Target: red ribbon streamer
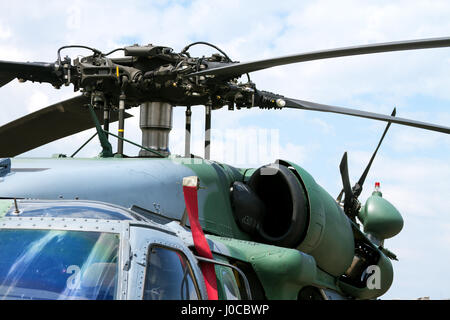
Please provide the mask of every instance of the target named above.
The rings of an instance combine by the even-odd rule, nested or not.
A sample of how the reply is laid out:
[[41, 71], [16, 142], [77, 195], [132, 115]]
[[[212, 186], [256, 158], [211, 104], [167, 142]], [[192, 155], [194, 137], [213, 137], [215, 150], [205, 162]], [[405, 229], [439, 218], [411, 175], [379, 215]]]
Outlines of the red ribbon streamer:
[[[183, 186], [183, 191], [192, 234], [195, 248], [199, 256], [210, 259], [214, 259], [199, 221], [198, 210], [198, 205], [197, 188], [192, 186]], [[202, 271], [206, 286], [208, 296], [208, 300], [218, 300], [217, 282], [214, 265], [210, 263], [199, 262]]]

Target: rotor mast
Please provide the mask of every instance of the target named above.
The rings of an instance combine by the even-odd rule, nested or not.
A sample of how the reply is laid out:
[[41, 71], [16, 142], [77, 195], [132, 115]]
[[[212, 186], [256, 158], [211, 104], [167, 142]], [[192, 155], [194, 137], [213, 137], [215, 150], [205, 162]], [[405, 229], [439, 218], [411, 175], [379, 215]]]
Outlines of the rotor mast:
[[[141, 104], [140, 109], [140, 127], [142, 131], [142, 146], [157, 151], [157, 152], [166, 156], [170, 155], [169, 146], [169, 135], [172, 128], [173, 114], [172, 110], [173, 106], [169, 103], [161, 102], [146, 102]], [[139, 155], [141, 157], [155, 157], [155, 154], [141, 148]]]

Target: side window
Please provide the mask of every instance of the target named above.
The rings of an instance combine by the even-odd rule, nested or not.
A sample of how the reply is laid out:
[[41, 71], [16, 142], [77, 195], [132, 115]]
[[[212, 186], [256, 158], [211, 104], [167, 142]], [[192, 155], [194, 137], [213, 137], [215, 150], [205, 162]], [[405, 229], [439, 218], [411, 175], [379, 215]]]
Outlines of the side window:
[[163, 247], [155, 246], [149, 248], [148, 257], [148, 261], [146, 273], [143, 300], [199, 300], [199, 291], [191, 268], [187, 259], [183, 253], [179, 251]]
[[231, 269], [227, 267], [221, 266], [216, 266], [216, 270], [219, 269], [218, 277], [222, 286], [220, 296], [224, 296], [221, 298], [228, 300], [240, 300], [241, 298], [239, 288], [236, 282], [236, 279]]

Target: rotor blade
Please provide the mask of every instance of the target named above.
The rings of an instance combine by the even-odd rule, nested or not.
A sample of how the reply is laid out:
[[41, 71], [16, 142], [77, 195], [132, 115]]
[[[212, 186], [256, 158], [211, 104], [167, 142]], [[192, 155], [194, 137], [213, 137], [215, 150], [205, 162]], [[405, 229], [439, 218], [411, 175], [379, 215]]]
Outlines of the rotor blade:
[[[369, 162], [362, 175], [358, 181], [355, 185], [352, 190], [355, 196], [358, 198], [362, 191], [362, 188], [368, 173], [370, 169], [374, 159], [377, 153], [392, 122], [388, 122], [388, 123], [377, 146]], [[396, 114], [396, 109], [395, 107], [391, 115], [393, 118]]]
[[13, 80], [15, 78], [33, 81], [42, 82], [48, 82], [54, 84], [62, 84], [61, 80], [56, 71], [54, 64], [50, 63], [38, 62], [21, 62], [1, 61], [0, 59], [0, 87], [1, 87]]
[[450, 134], [450, 127], [442, 126], [413, 120], [391, 116], [370, 112], [360, 110], [315, 103], [307, 101], [299, 100], [288, 98], [282, 98], [286, 104], [284, 107], [291, 108], [307, 110], [327, 112], [349, 115], [354, 116], [399, 124], [443, 133]]
[[[91, 101], [83, 96], [78, 96], [67, 100], [63, 101], [34, 112], [0, 127], [0, 156], [5, 157], [12, 157], [46, 144], [51, 142], [94, 127], [95, 125], [89, 112], [84, 105]], [[103, 111], [95, 109], [99, 122], [103, 124]], [[110, 122], [118, 121], [118, 116], [116, 112], [111, 112]], [[132, 115], [126, 114], [127, 119]]]
[[[358, 198], [362, 191], [362, 187], [364, 183], [368, 173], [370, 169], [374, 159], [378, 151], [391, 124], [389, 121], [376, 148], [371, 158], [362, 175], [358, 181], [354, 186], [352, 189], [352, 191], [355, 197]], [[343, 188], [337, 198], [337, 201], [340, 202], [343, 194], [344, 193], [344, 189]], [[396, 114], [396, 108], [394, 108], [393, 113], [392, 111], [391, 116], [395, 116]]]
[[293, 55], [279, 57], [242, 63], [234, 63], [221, 67], [208, 69], [186, 75], [190, 76], [211, 75], [229, 77], [239, 76], [243, 74], [277, 66], [301, 62], [340, 57], [360, 55], [386, 52], [446, 47], [450, 46], [450, 37], [433, 38], [384, 43], [364, 45], [317, 51]]
[[347, 208], [353, 196], [353, 194], [350, 183], [349, 179], [348, 166], [347, 156], [347, 152], [345, 152], [342, 158], [340, 165], [340, 171], [345, 195], [344, 202], [344, 208]]
[[10, 74], [6, 72], [1, 72], [0, 75], [0, 87], [2, 87], [13, 80], [15, 77], [15, 76]]

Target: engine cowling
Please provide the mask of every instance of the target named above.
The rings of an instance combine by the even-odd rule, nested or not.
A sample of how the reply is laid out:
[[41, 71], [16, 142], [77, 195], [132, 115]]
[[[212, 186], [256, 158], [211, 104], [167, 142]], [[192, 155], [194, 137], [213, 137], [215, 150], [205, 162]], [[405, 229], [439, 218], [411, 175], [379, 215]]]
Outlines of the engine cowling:
[[[314, 180], [307, 172], [298, 166], [284, 161], [278, 161], [277, 163], [264, 166], [253, 171], [247, 178], [248, 191], [258, 198], [258, 204], [254, 206], [264, 209], [252, 211], [243, 211], [234, 188], [232, 194], [232, 201], [235, 215], [238, 225], [242, 226], [243, 220], [253, 221], [252, 232], [257, 240], [274, 245], [298, 249], [313, 256], [320, 268], [332, 275], [338, 276], [344, 273], [351, 264], [354, 256], [355, 244], [350, 222], [334, 199], [321, 187]], [[252, 215], [251, 219], [243, 219], [248, 212]]]
[[253, 173], [248, 182], [249, 186], [261, 200], [264, 205], [265, 210], [262, 222], [258, 231], [259, 236], [267, 243], [279, 246], [293, 248], [299, 245], [305, 236], [307, 230], [309, 217], [307, 196], [304, 189], [296, 177], [286, 166], [273, 164], [261, 167]]

